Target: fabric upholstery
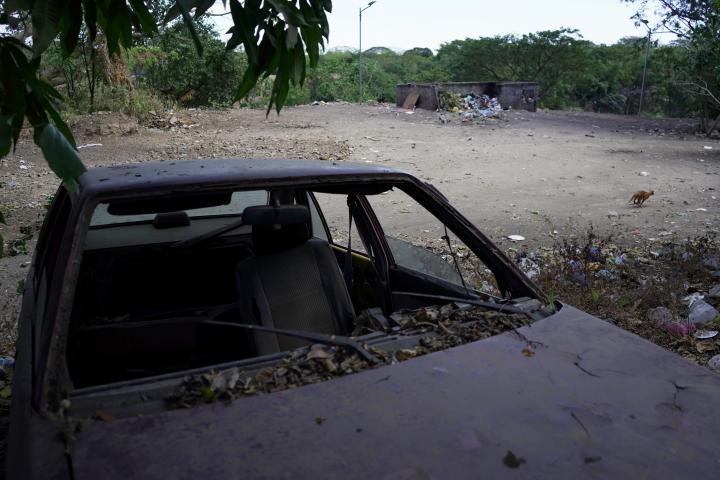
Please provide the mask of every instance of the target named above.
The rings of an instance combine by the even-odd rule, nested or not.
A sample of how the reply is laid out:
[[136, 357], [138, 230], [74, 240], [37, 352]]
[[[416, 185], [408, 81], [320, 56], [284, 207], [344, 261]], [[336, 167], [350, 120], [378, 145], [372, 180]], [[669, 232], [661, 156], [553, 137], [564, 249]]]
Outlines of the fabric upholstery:
[[[338, 264], [330, 246], [325, 240], [313, 239], [294, 247], [283, 249], [282, 244], [287, 245], [287, 240], [277, 238], [287, 233], [280, 229], [265, 230], [261, 227], [262, 234], [256, 235], [257, 226], [253, 226], [253, 240], [268, 241], [271, 245], [254, 244], [256, 255], [244, 260], [238, 265], [237, 272], [241, 313], [244, 321], [271, 327], [334, 334], [346, 334], [352, 327], [356, 316]], [[255, 331], [256, 347], [260, 355], [296, 348], [309, 342], [299, 339]]]

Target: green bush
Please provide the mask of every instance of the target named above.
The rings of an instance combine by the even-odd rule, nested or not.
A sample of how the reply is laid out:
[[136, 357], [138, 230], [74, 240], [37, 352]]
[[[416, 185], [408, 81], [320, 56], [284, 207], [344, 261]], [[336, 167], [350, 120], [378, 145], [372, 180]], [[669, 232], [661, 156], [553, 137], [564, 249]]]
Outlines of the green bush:
[[247, 62], [243, 54], [233, 51], [226, 51], [218, 34], [210, 25], [199, 23], [198, 31], [204, 50], [203, 56], [198, 55], [192, 40], [185, 26], [179, 23], [166, 29], [150, 41], [149, 46], [133, 48], [130, 53], [132, 70], [136, 78], [158, 92], [183, 105], [190, 106], [215, 105], [229, 105], [239, 84]]

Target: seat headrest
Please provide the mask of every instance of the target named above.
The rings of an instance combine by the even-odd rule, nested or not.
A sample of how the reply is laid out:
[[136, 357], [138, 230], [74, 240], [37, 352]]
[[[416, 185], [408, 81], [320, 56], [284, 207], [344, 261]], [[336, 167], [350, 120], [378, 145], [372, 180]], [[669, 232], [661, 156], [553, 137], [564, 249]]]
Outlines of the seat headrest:
[[279, 206], [254, 206], [245, 208], [243, 212], [243, 222], [252, 226], [252, 240], [255, 253], [260, 255], [278, 252], [304, 244], [310, 237], [310, 217], [308, 207], [300, 205], [281, 205]]
[[304, 223], [308, 223], [310, 219], [309, 211], [307, 207], [302, 205], [280, 205], [278, 206], [251, 206], [244, 209], [243, 214], [243, 223], [247, 225], [273, 226], [280, 225], [291, 225]]

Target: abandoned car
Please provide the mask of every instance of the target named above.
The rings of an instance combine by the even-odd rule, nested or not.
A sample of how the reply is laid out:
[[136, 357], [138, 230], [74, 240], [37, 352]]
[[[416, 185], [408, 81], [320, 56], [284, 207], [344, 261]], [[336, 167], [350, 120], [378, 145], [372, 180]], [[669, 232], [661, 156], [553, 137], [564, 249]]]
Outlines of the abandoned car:
[[383, 167], [319, 161], [229, 159], [150, 163], [91, 169], [81, 177], [77, 193], [58, 189], [46, 218], [26, 282], [19, 328], [7, 466], [9, 479], [213, 478], [718, 478], [720, 467], [720, 377], [607, 322], [547, 298], [486, 236], [454, 209], [436, 188], [408, 174]]

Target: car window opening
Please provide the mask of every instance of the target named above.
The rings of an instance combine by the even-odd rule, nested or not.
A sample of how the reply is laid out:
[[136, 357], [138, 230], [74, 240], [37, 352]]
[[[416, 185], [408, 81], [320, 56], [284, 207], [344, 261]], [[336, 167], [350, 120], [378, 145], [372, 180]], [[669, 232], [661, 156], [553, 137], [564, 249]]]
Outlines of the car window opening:
[[[320, 344], [334, 348], [349, 348], [368, 361], [362, 350], [374, 355], [421, 347], [429, 352], [454, 343], [443, 338], [453, 325], [449, 318], [464, 318], [456, 325], [483, 322], [483, 314], [456, 313], [473, 311], [526, 318], [518, 326], [540, 317], [540, 308], [524, 309], [499, 297], [490, 286], [492, 274], [444, 224], [433, 217], [433, 225], [409, 225], [383, 218], [394, 210], [374, 206], [388, 202], [398, 212], [411, 207], [406, 199], [397, 205], [388, 187], [358, 194], [337, 188], [324, 193], [293, 189], [241, 191], [205, 198], [158, 199], [147, 202], [105, 202], [96, 208], [88, 231], [70, 326], [67, 354], [69, 374], [75, 388], [92, 387], [238, 363], [251, 371], [256, 363], [272, 356]], [[436, 347], [428, 348], [428, 336], [437, 338]], [[416, 312], [442, 310], [446, 316]], [[466, 338], [482, 339], [484, 333]], [[420, 322], [415, 316], [431, 316]], [[408, 235], [414, 229], [423, 235]]]

